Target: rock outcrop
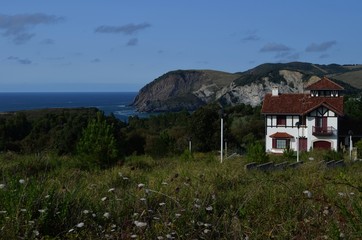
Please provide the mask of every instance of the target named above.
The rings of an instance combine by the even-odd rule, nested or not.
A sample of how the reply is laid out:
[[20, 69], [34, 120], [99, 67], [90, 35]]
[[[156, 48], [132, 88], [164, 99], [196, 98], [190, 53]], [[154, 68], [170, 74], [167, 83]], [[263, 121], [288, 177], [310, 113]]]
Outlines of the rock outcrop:
[[[141, 89], [134, 101], [133, 105], [138, 111], [147, 112], [179, 111], [183, 109], [191, 111], [208, 103], [217, 101], [224, 105], [249, 104], [253, 106], [260, 105], [263, 100], [265, 94], [271, 91], [274, 86], [278, 87], [280, 93], [290, 93], [303, 92], [305, 86], [316, 81], [323, 76], [327, 76], [333, 79], [333, 76], [341, 76], [349, 71], [348, 67], [334, 64], [330, 65], [317, 65], [309, 63], [303, 63], [296, 62], [285, 64], [263, 64], [255, 68], [245, 72], [235, 73], [230, 73], [208, 70], [179, 70], [169, 72], [156, 79]], [[357, 90], [346, 83], [338, 81], [350, 90]]]

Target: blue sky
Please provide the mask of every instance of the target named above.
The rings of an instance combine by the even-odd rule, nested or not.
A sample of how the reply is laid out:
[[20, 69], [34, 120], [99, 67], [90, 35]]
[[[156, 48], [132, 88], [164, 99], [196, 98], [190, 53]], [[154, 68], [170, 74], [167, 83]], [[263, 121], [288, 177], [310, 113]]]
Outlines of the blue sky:
[[234, 0], [217, 1], [213, 0], [148, 0], [140, 1], [102, 0], [84, 1], [78, 0], [46, 1], [0, 0], [0, 92], [85, 91], [137, 91], [146, 84], [168, 71], [180, 69], [210, 69], [231, 72], [244, 71], [266, 62], [284, 62], [299, 61], [320, 64], [362, 64], [362, 33], [361, 29], [362, 17], [362, 1], [356, 0], [343, 1], [307, 0], [252, 0], [248, 1]]

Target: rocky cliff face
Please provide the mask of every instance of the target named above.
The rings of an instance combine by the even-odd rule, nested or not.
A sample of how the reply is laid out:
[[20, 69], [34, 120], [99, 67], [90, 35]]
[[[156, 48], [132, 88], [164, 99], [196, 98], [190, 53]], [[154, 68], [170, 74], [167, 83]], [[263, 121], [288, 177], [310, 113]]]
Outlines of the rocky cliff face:
[[[151, 112], [164, 111], [177, 111], [182, 109], [193, 110], [211, 101], [215, 101], [215, 94], [238, 77], [237, 75], [213, 71], [186, 70], [186, 71], [179, 70], [167, 73], [155, 80], [141, 89], [133, 104], [137, 109], [139, 111]], [[223, 76], [215, 80], [215, 75]]]
[[318, 80], [322, 76], [329, 74], [333, 76], [346, 73], [347, 69], [340, 65], [318, 65], [306, 63], [291, 63], [289, 64], [264, 64], [243, 73], [229, 73], [207, 70], [181, 70], [169, 72], [158, 78], [141, 89], [133, 104], [138, 111], [151, 112], [189, 110], [194, 110], [201, 106], [211, 102], [217, 101], [225, 105], [248, 104], [256, 106], [261, 104], [266, 93], [271, 92], [273, 87], [278, 87], [280, 93], [292, 93], [303, 92], [304, 87], [309, 84]]

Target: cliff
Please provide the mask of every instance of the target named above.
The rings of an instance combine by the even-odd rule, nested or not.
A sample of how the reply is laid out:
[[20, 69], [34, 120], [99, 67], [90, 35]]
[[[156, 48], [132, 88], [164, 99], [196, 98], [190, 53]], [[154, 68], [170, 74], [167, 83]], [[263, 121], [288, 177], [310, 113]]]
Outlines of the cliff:
[[[356, 92], [361, 87], [359, 81], [352, 80], [362, 78], [362, 65], [339, 65], [335, 64], [327, 65], [320, 65], [308, 63], [295, 62], [283, 64], [263, 64], [245, 72], [231, 73], [209, 70], [182, 70], [172, 71], [165, 74], [156, 79], [142, 88], [136, 97], [133, 104], [138, 111], [149, 112], [178, 111], [184, 109], [192, 111], [203, 105], [212, 102], [217, 101], [224, 105], [234, 105], [242, 103], [254, 106], [260, 105], [266, 92], [270, 92], [273, 86], [279, 87], [280, 91], [285, 93], [302, 92], [305, 86], [316, 81], [322, 76], [326, 76], [336, 81], [343, 86], [350, 92]], [[349, 84], [350, 82], [354, 87]]]

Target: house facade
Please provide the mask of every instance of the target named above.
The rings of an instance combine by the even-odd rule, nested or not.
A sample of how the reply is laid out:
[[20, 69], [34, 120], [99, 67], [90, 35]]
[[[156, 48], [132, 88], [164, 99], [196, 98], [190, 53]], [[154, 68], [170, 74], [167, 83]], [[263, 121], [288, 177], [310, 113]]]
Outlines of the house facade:
[[262, 108], [262, 112], [265, 116], [265, 127], [266, 151], [269, 153], [282, 153], [287, 149], [305, 151], [316, 148], [338, 150], [338, 118], [344, 115], [343, 104], [344, 100], [340, 93], [344, 88], [325, 77], [317, 82], [307, 87], [305, 93], [290, 93], [284, 94], [279, 92], [277, 88], [273, 88], [272, 93], [265, 96]]

